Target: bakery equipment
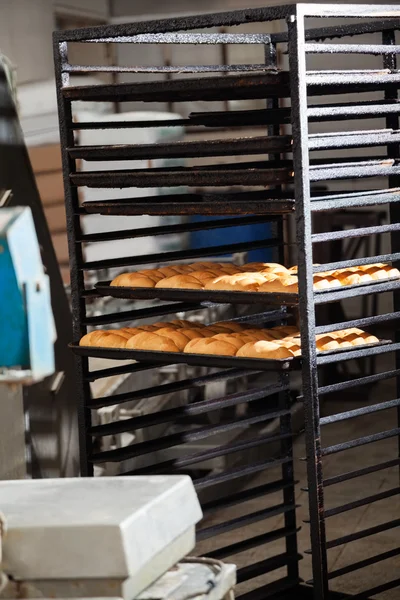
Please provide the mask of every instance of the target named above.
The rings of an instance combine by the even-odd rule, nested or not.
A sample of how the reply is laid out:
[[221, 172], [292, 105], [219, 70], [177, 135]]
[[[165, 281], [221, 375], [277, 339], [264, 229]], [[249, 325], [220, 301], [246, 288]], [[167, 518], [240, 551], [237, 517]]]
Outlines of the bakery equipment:
[[[26, 443], [26, 427], [29, 431], [29, 420], [23, 400], [23, 387], [40, 382], [47, 377], [53, 375], [55, 370], [54, 351], [55, 332], [48, 277], [44, 272], [38, 242], [30, 208], [26, 207], [0, 208], [0, 278], [2, 292], [0, 302], [0, 309], [2, 316], [2, 343], [0, 353], [0, 479], [26, 477], [28, 450]], [[8, 203], [12, 192], [3, 190], [3, 204]]]
[[[72, 334], [72, 318], [45, 215], [35, 181], [19, 122], [17, 111], [3, 66], [0, 63], [0, 111], [2, 116], [0, 132], [0, 189], [6, 193], [11, 192], [6, 198], [1, 194], [3, 208], [29, 207], [32, 213], [38, 243], [46, 275], [49, 277], [52, 309], [56, 331], [56, 339], [54, 345], [55, 373], [43, 380], [20, 389], [18, 403], [23, 403], [29, 414], [30, 427], [29, 436], [33, 450], [32, 467], [36, 476], [76, 475], [78, 471], [77, 467], [78, 443], [76, 431], [76, 386], [74, 374], [74, 359], [68, 351], [67, 343]], [[13, 419], [9, 411], [1, 421], [8, 438], [19, 419]], [[2, 396], [12, 408], [15, 401], [14, 389], [9, 386], [2, 386]], [[10, 447], [7, 443], [5, 447], [8, 458], [13, 454]], [[28, 260], [30, 256], [24, 256], [24, 261]]]
[[[96, 287], [85, 289], [83, 273], [109, 268], [131, 269], [160, 262], [171, 263], [259, 248], [272, 248], [283, 263], [283, 218], [294, 213], [299, 271], [298, 305], [302, 332], [302, 399], [306, 416], [307, 460], [311, 542], [313, 569], [312, 587], [300, 586], [298, 562], [288, 371], [277, 372], [277, 363], [266, 382], [254, 377], [245, 392], [196, 402], [176, 411], [166, 411], [97, 428], [91, 424], [91, 402], [87, 389], [89, 363], [87, 355], [78, 358], [80, 384], [82, 473], [92, 475], [93, 465], [142, 456], [235, 429], [248, 428], [249, 437], [174, 459], [155, 459], [144, 473], [179, 472], [219, 455], [230, 455], [238, 462], [216, 475], [200, 473], [193, 479], [197, 490], [216, 491], [213, 499], [205, 502], [202, 510], [216, 520], [200, 529], [198, 538], [210, 557], [234, 556], [238, 563], [239, 594], [247, 600], [268, 597], [304, 597], [313, 594], [316, 600], [333, 598], [338, 579], [353, 572], [362, 579], [363, 568], [388, 560], [393, 554], [377, 550], [374, 556], [353, 555], [346, 566], [328, 571], [328, 551], [351, 542], [389, 531], [398, 526], [398, 518], [384, 520], [375, 527], [342, 536], [324, 531], [336, 516], [398, 495], [398, 486], [360, 498], [357, 478], [399, 465], [398, 450], [387, 444], [382, 461], [374, 465], [368, 450], [373, 442], [396, 440], [400, 432], [398, 423], [389, 431], [361, 432], [348, 441], [321, 442], [321, 427], [384, 410], [398, 411], [399, 400], [366, 402], [358, 409], [327, 417], [320, 415], [320, 402], [326, 394], [399, 377], [398, 368], [323, 387], [317, 380], [324, 365], [373, 356], [399, 358], [399, 340], [377, 347], [362, 347], [342, 354], [317, 356], [314, 335], [348, 327], [375, 327], [399, 319], [398, 281], [321, 292], [312, 290], [312, 273], [364, 264], [398, 261], [399, 198], [398, 113], [397, 91], [400, 81], [395, 60], [399, 51], [395, 35], [400, 26], [398, 6], [308, 5], [274, 7], [86, 29], [56, 33], [54, 39], [68, 219], [71, 224], [70, 237], [74, 308], [76, 312], [74, 347], [87, 329], [85, 299], [102, 291]], [[77, 216], [88, 211], [116, 215], [191, 215], [224, 216], [201, 224], [205, 228], [232, 227], [231, 215], [240, 215], [242, 225], [255, 218], [272, 224], [272, 237], [240, 243], [152, 255], [83, 262], [81, 244], [102, 242], [104, 232], [85, 240], [77, 224]], [[90, 102], [112, 100], [124, 106], [126, 102], [173, 102], [175, 106], [194, 101], [203, 102], [204, 110], [174, 123], [203, 131], [202, 141], [144, 147], [136, 144], [108, 147], [106, 131], [99, 147], [78, 147], [74, 142], [73, 133], [82, 126], [71, 121], [71, 105], [76, 101]], [[197, 50], [200, 58], [191, 64], [137, 65], [134, 59], [118, 68], [117, 84], [71, 86], [68, 75], [74, 71], [87, 72], [88, 67], [68, 62], [68, 44], [97, 42], [114, 44], [164, 44]], [[202, 425], [108, 452], [97, 452], [96, 439], [122, 430], [131, 431], [165, 420], [186, 422], [186, 417], [241, 406], [247, 413], [231, 412], [222, 425]], [[316, 323], [314, 306], [354, 297], [393, 292], [394, 312], [337, 323]], [[312, 233], [311, 214], [345, 208], [390, 205], [391, 223], [341, 232]], [[391, 235], [392, 248], [377, 256], [337, 257], [332, 263], [313, 266], [312, 245], [334, 239], [382, 234]], [[189, 166], [168, 169], [79, 171], [78, 161], [98, 160], [101, 154], [106, 161], [180, 156], [192, 159]], [[163, 185], [167, 193], [155, 201], [145, 196], [79, 203], [78, 188], [87, 186], [98, 190], [125, 188], [143, 189]], [[211, 299], [199, 296], [191, 301], [166, 294], [159, 312], [202, 310]], [[250, 376], [249, 367], [207, 356], [202, 365], [219, 370], [218, 378]], [[228, 64], [204, 64], [200, 50], [206, 44], [223, 44], [234, 49]], [[275, 308], [263, 303], [253, 321], [266, 325], [287, 320], [289, 313], [278, 298]], [[372, 590], [364, 589], [358, 599], [398, 588], [398, 575], [382, 571]], [[328, 499], [328, 488], [346, 482], [352, 486], [349, 502], [339, 507]], [[351, 470], [339, 453], [365, 446], [366, 467]], [[271, 444], [272, 439], [280, 445], [274, 458], [240, 460], [242, 453]], [[134, 311], [99, 316], [98, 325], [127, 322]], [[338, 475], [324, 478], [323, 458], [337, 454]], [[276, 435], [260, 434], [259, 426], [267, 424], [272, 415], [280, 419], [280, 430]], [[153, 352], [129, 369], [156, 369], [159, 365]], [[244, 295], [212, 299], [216, 302], [250, 304], [251, 298]], [[232, 493], [217, 487], [239, 479], [243, 487]], [[268, 517], [279, 514], [284, 516], [278, 529], [268, 528]], [[175, 391], [200, 383], [188, 378], [176, 384]], [[171, 233], [169, 226], [146, 231], [149, 236]], [[175, 226], [173, 232], [190, 232], [198, 223]], [[176, 186], [193, 186], [180, 195], [170, 192]], [[234, 110], [220, 110], [220, 103], [235, 102]], [[250, 126], [259, 132], [248, 139], [243, 131]], [[284, 56], [284, 69], [277, 69], [278, 53]], [[251, 100], [258, 102], [252, 110], [240, 103]], [[135, 130], [136, 125], [128, 121], [117, 126]], [[107, 66], [92, 65], [90, 70], [107, 71]], [[225, 515], [234, 506], [242, 516]], [[149, 389], [139, 391], [143, 396], [161, 391]], [[230, 32], [216, 33], [214, 28], [226, 26]], [[315, 183], [326, 182], [326, 189], [310, 187]], [[247, 503], [260, 498], [261, 509]], [[222, 130], [229, 130], [229, 138], [218, 137]], [[125, 236], [144, 235], [127, 229]], [[237, 532], [235, 539], [223, 537], [226, 533]], [[265, 551], [269, 558], [254, 560]], [[93, 121], [86, 128], [102, 128]], [[331, 20], [349, 19], [344, 25]], [[106, 239], [118, 239], [111, 231]], [[130, 396], [115, 399], [124, 403]], [[357, 120], [364, 121], [359, 131]]]
[[49, 278], [44, 272], [31, 211], [27, 206], [16, 208], [3, 208], [0, 213], [0, 278], [2, 282], [2, 292], [0, 302], [0, 309], [2, 316], [2, 343], [0, 351], [0, 381], [10, 383], [14, 382], [20, 384], [40, 381], [55, 372], [54, 351], [55, 331], [50, 296]]
[[[0, 594], [2, 598], [40, 597], [81, 598], [119, 597], [128, 600], [135, 598], [193, 549], [195, 542], [195, 525], [201, 518], [202, 514], [191, 480], [184, 476], [156, 476], [152, 477], [41, 480], [6, 482], [0, 482], [1, 510], [1, 569], [2, 575]], [[234, 573], [229, 569], [229, 590], [234, 584]], [[183, 575], [174, 583], [183, 583], [187, 576]], [[143, 597], [150, 597], [146, 592]]]

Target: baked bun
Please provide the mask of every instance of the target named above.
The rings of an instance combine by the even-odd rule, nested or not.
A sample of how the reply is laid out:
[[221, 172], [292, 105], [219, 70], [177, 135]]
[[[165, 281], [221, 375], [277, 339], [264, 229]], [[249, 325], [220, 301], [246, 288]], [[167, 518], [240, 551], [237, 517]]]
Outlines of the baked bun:
[[247, 340], [245, 342], [242, 337], [236, 336], [232, 334], [227, 334], [221, 333], [212, 337], [211, 339], [214, 339], [222, 341], [227, 342], [232, 345], [238, 350], [245, 344]]
[[112, 330], [106, 331], [102, 330], [98, 330], [90, 333], [82, 337], [79, 344], [80, 346], [103, 347], [125, 348], [127, 341], [127, 337], [123, 335], [119, 335], [118, 330]]
[[377, 266], [373, 266], [369, 268], [364, 270], [364, 272], [370, 275], [373, 280], [377, 280], [386, 279], [389, 277], [388, 273], [384, 268]]
[[284, 278], [279, 278], [277, 277], [266, 282], [259, 287], [259, 292], [276, 293], [298, 293], [298, 278], [294, 275]]
[[173, 341], [180, 351], [183, 351], [186, 345], [190, 340], [190, 338], [186, 336], [182, 333], [182, 330], [178, 330], [173, 328], [163, 327], [165, 328], [158, 329], [155, 334], [160, 336], [165, 337]]
[[337, 278], [330, 275], [322, 274], [314, 275], [313, 282], [314, 289], [325, 289], [335, 287], [341, 287], [341, 282]]
[[259, 286], [266, 281], [265, 277], [257, 273], [241, 273], [236, 275], [224, 275], [216, 278], [206, 283], [205, 288], [207, 290], [218, 290], [241, 291], [258, 291]]
[[339, 340], [329, 335], [323, 335], [321, 336], [316, 336], [316, 345], [317, 351], [325, 351], [338, 349], [340, 346]]
[[228, 330], [232, 332], [241, 332], [245, 330], [244, 326], [238, 323], [226, 321], [222, 322], [217, 322], [212, 325], [217, 326], [223, 327]]
[[208, 262], [199, 262], [195, 263], [192, 263], [187, 266], [192, 270], [190, 271], [205, 271], [210, 269], [211, 271], [216, 270], [218, 271], [217, 264], [218, 263]]
[[289, 271], [283, 266], [277, 263], [270, 263], [254, 262], [252, 263], [248, 263], [243, 266], [243, 268], [250, 271], [263, 272], [268, 272], [277, 274], [281, 274], [287, 276], [289, 275]]
[[371, 275], [362, 271], [351, 271], [347, 269], [346, 270], [342, 270], [334, 272], [334, 277], [339, 280], [341, 285], [345, 286], [350, 285], [355, 285], [363, 283], [372, 280]]
[[258, 341], [256, 342], [251, 342], [246, 344], [239, 349], [236, 356], [241, 357], [253, 358], [274, 359], [292, 358], [294, 355], [290, 349], [276, 343], [267, 341]]
[[195, 328], [202, 328], [206, 327], [203, 324], [199, 323], [195, 323], [188, 320], [180, 319], [176, 319], [164, 324], [164, 326], [170, 326], [174, 325], [174, 326], [182, 328], [183, 327], [192, 329]]
[[215, 277], [219, 275], [219, 273], [210, 271], [192, 271], [194, 272], [190, 273], [190, 277], [192, 277], [196, 279], [203, 285], [208, 281], [215, 278]]
[[157, 288], [182, 289], [203, 289], [203, 284], [197, 279], [190, 274], [177, 274], [175, 275], [161, 280], [154, 286]]
[[281, 346], [283, 346], [293, 353], [293, 355], [297, 357], [301, 355], [301, 348], [300, 341], [298, 340], [292, 340], [288, 339], [286, 340], [282, 340], [279, 342]]
[[178, 332], [183, 334], [184, 335], [190, 340], [198, 338], [201, 338], [208, 337], [208, 334], [204, 333], [202, 329], [198, 328], [187, 329], [185, 328], [180, 328], [179, 327]]
[[139, 287], [141, 288], [145, 287], [154, 288], [157, 282], [162, 280], [153, 275], [145, 275], [138, 272], [136, 273], [128, 273], [122, 274], [118, 276], [112, 281], [110, 285], [114, 287]]
[[267, 331], [271, 331], [278, 332], [284, 337], [290, 336], [292, 337], [301, 335], [297, 327], [296, 326], [288, 325], [283, 325], [281, 326], [277, 326]]
[[165, 278], [174, 276], [181, 273], [179, 267], [173, 266], [166, 266], [158, 269], [159, 273]]
[[222, 340], [218, 340], [212, 337], [208, 338], [191, 340], [187, 345], [184, 350], [185, 353], [203, 354], [218, 355], [231, 356], [235, 356], [237, 350], [236, 346], [232, 343]]
[[152, 351], [179, 352], [179, 349], [172, 339], [150, 332], [142, 332], [132, 337], [127, 341], [126, 346], [127, 349], [145, 350]]
[[82, 337], [79, 343], [80, 346], [84, 346], [87, 347], [96, 345], [96, 340], [102, 337], [106, 332], [103, 330], [96, 330], [87, 334]]

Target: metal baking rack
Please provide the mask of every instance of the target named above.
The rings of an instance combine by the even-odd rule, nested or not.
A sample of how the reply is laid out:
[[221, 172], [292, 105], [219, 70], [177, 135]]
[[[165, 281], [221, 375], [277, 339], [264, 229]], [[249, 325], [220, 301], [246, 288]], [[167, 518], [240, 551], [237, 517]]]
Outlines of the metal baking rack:
[[[356, 263], [392, 262], [398, 266], [400, 247], [398, 236], [400, 190], [399, 119], [397, 53], [396, 32], [400, 27], [400, 11], [397, 6], [304, 4], [264, 8], [114, 26], [105, 26], [55, 33], [54, 44], [71, 268], [71, 283], [75, 342], [87, 332], [85, 328], [180, 311], [203, 310], [202, 302], [161, 305], [135, 314], [135, 309], [87, 318], [86, 302], [100, 293], [95, 287], [85, 287], [85, 272], [228, 254], [226, 245], [186, 252], [85, 262], [83, 246], [104, 239], [141, 237], [141, 230], [86, 236], [79, 223], [82, 216], [95, 212], [106, 215], [240, 215], [264, 222], [271, 215], [272, 236], [255, 242], [230, 245], [231, 252], [274, 247], [276, 260], [283, 262], [283, 216], [295, 212], [299, 276], [299, 309], [301, 326], [303, 399], [306, 418], [306, 445], [313, 577], [309, 587], [300, 585], [293, 464], [289, 373], [272, 371], [261, 386], [254, 371], [223, 369], [218, 356], [209, 361], [220, 377], [239, 381], [245, 371], [252, 373], [249, 388], [236, 394], [195, 401], [181, 407], [92, 427], [91, 412], [101, 401], [90, 398], [89, 381], [117, 373], [157, 369], [160, 363], [139, 362], [92, 371], [84, 349], [76, 358], [77, 378], [80, 386], [79, 409], [82, 476], [93, 475], [93, 465], [147, 456], [147, 465], [127, 472], [189, 472], [196, 465], [200, 470], [193, 478], [199, 494], [206, 489], [212, 497], [202, 505], [206, 516], [213, 515], [213, 524], [200, 527], [201, 551], [215, 558], [234, 556], [238, 566], [238, 596], [244, 600], [291, 597], [325, 600], [338, 597], [334, 591], [338, 578], [353, 571], [362, 578], [362, 569], [390, 558], [389, 553], [358, 557], [341, 569], [328, 571], [329, 549], [398, 527], [398, 519], [384, 521], [371, 528], [338, 538], [327, 537], [326, 526], [337, 515], [397, 495], [398, 487], [339, 506], [325, 506], [325, 488], [400, 464], [397, 451], [382, 462], [351, 472], [344, 465], [340, 475], [324, 478], [324, 457], [350, 449], [397, 437], [400, 433], [400, 418], [393, 429], [323, 447], [325, 426], [394, 407], [399, 419], [399, 399], [320, 418], [320, 402], [327, 394], [400, 377], [399, 335], [392, 344], [327, 355], [316, 354], [315, 334], [346, 327], [378, 326], [399, 320], [400, 310], [398, 282], [385, 282], [314, 294], [312, 245], [338, 239], [344, 232], [328, 232], [325, 238], [312, 232], [312, 215], [321, 211], [390, 205], [390, 224], [351, 232], [355, 236], [390, 234], [392, 250], [381, 256], [362, 258]], [[144, 107], [158, 101], [172, 103], [184, 117], [164, 122], [149, 120], [144, 126], [183, 126], [198, 129], [205, 139], [195, 146], [189, 140], [176, 145], [107, 147], [107, 128], [138, 128], [137, 122], [72, 123], [71, 103], [77, 101], [142, 102]], [[201, 51], [205, 44], [259, 46], [263, 57], [251, 64], [133, 65], [122, 66], [74, 65], [68, 62], [68, 43], [189, 45]], [[316, 324], [314, 306], [319, 303], [386, 291], [394, 292], [394, 312], [335, 324]], [[333, 362], [356, 360], [371, 354], [396, 356], [396, 368], [368, 376], [324, 386], [318, 383], [322, 367]], [[95, 441], [120, 430], [132, 432], [162, 422], [181, 423], [194, 415], [210, 417], [210, 422], [106, 452], [97, 451]], [[77, 161], [145, 157], [150, 160], [165, 156], [186, 157], [190, 164], [184, 167], [89, 171], [79, 171]], [[160, 460], [157, 452], [234, 430], [251, 432], [249, 436], [177, 459]], [[99, 188], [165, 188], [167, 195], [79, 202], [80, 186]], [[71, 87], [69, 73], [113, 73], [115, 82]], [[79, 148], [73, 136], [78, 129], [104, 129], [104, 146]], [[383, 574], [374, 587], [353, 597], [365, 599], [400, 585], [395, 573], [389, 582]], [[201, 466], [217, 456], [232, 456], [232, 465], [217, 474], [201, 471]], [[152, 387], [112, 398], [117, 403], [161, 393]], [[347, 55], [355, 64], [352, 70], [328, 69], [331, 59]], [[211, 422], [215, 411], [229, 407], [244, 413], [231, 413], [219, 424]], [[243, 127], [258, 128], [261, 139], [243, 142]], [[169, 391], [191, 389], [193, 377], [170, 384]], [[264, 498], [268, 507], [254, 512], [245, 503], [256, 498]], [[279, 419], [279, 431], [268, 435], [259, 425]], [[277, 69], [277, 53], [288, 51], [288, 70]], [[336, 131], [309, 133], [309, 126], [316, 126], [335, 123]], [[273, 20], [274, 34], [249, 32], [253, 23], [262, 23], [266, 33]], [[325, 192], [309, 190], [312, 182], [332, 183], [333, 188]], [[255, 110], [241, 109], [240, 100], [262, 100]], [[232, 488], [232, 482], [248, 483], [255, 474], [264, 476], [250, 487]], [[280, 528], [268, 530], [268, 518], [284, 515]], [[225, 518], [225, 509], [238, 506], [244, 516]], [[284, 322], [288, 316], [284, 306], [274, 312], [275, 322]], [[254, 562], [249, 556], [256, 548], [268, 558]], [[372, 67], [365, 70], [357, 60], [372, 57]], [[366, 119], [368, 126], [356, 131], [353, 121]], [[113, 359], [118, 351], [91, 349]], [[379, 119], [385, 123], [372, 132], [370, 119]], [[309, 28], [309, 20], [324, 19], [322, 27]], [[370, 43], [357, 43], [358, 35], [369, 36]], [[224, 165], [213, 162], [213, 157], [228, 157]], [[230, 33], [214, 33], [217, 27], [230, 27]], [[224, 142], [217, 137], [221, 130], [230, 131]], [[277, 443], [277, 450], [271, 457], [266, 448]], [[141, 77], [150, 72], [155, 80], [144, 82]], [[229, 110], [220, 107], [232, 101], [239, 102]], [[279, 502], [269, 495], [277, 491], [283, 494]], [[335, 268], [349, 266], [344, 256]], [[323, 58], [314, 69], [307, 62]], [[145, 235], [161, 235], [157, 227]], [[350, 19], [348, 23], [338, 25], [336, 19]], [[263, 450], [255, 460], [254, 448]], [[379, 148], [379, 155], [368, 149]]]

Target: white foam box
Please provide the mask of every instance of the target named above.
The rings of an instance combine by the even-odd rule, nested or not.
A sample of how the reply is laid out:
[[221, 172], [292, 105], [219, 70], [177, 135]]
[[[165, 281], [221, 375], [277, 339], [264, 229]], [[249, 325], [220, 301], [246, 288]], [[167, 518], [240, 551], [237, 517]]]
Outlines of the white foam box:
[[149, 476], [31, 480], [0, 482], [0, 510], [6, 520], [6, 533], [2, 541], [3, 558], [2, 569], [16, 579], [28, 581], [41, 580], [129, 579], [135, 582], [134, 588], [136, 593], [154, 581], [193, 548], [195, 543], [195, 525], [203, 516], [191, 479], [186, 476]]

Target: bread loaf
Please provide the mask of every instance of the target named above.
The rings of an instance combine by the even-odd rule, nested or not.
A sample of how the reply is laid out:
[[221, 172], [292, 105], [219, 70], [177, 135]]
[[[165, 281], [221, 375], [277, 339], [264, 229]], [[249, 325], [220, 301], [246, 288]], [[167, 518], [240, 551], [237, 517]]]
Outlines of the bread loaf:
[[164, 278], [171, 277], [172, 277], [181, 273], [178, 267], [172, 266], [165, 266], [167, 267], [162, 267], [158, 269], [159, 273], [163, 275]]
[[126, 343], [126, 348], [130, 349], [154, 351], [175, 352], [179, 352], [179, 349], [173, 340], [172, 340], [167, 337], [161, 336], [151, 332], [142, 332], [130, 338]]
[[161, 280], [154, 286], [157, 288], [182, 289], [203, 289], [203, 284], [197, 279], [190, 274], [177, 274], [175, 275]]
[[257, 341], [248, 343], [241, 347], [237, 352], [236, 356], [241, 357], [271, 359], [277, 359], [292, 358], [294, 355], [290, 349], [276, 343], [267, 341]]
[[238, 323], [226, 321], [222, 322], [218, 322], [213, 325], [216, 326], [220, 326], [225, 328], [230, 331], [235, 332], [240, 332], [245, 330], [245, 327], [239, 323]]
[[241, 273], [237, 275], [224, 275], [216, 278], [206, 283], [205, 289], [208, 290], [244, 291], [258, 291], [259, 286], [266, 281], [267, 278], [257, 273]]
[[98, 330], [90, 332], [82, 337], [79, 343], [80, 346], [84, 346], [87, 347], [95, 345], [96, 339], [101, 337], [105, 332], [102, 330]]
[[105, 347], [124, 348], [127, 342], [127, 337], [118, 333], [118, 331], [114, 330], [107, 331], [101, 330], [96, 330], [82, 337], [79, 344], [80, 346], [101, 347]]
[[190, 338], [184, 335], [181, 330], [172, 328], [165, 327], [157, 330], [153, 333], [160, 336], [165, 337], [173, 341], [180, 351], [183, 351], [186, 345], [190, 340]]
[[355, 272], [348, 270], [340, 270], [334, 272], [334, 277], [338, 279], [343, 286], [360, 284], [372, 280], [372, 277], [366, 273], [361, 271], [355, 271]]
[[316, 336], [316, 347], [318, 351], [325, 351], [338, 349], [340, 346], [339, 342], [336, 338], [332, 337], [329, 335], [323, 335], [321, 336]]
[[118, 276], [112, 281], [110, 285], [114, 287], [138, 287], [142, 288], [145, 287], [154, 288], [156, 284], [159, 279], [153, 276], [147, 275], [143, 275], [139, 273], [126, 273]]
[[217, 355], [233, 356], [236, 354], [237, 350], [236, 346], [232, 343], [210, 337], [211, 338], [199, 339], [191, 340], [186, 346], [184, 350], [185, 353], [187, 353]]
[[263, 272], [267, 272], [271, 273], [280, 274], [287, 276], [290, 274], [287, 268], [277, 263], [270, 263], [254, 262], [252, 263], [248, 263], [243, 266], [244, 269], [248, 269], [250, 271]]
[[283, 278], [277, 278], [267, 281], [260, 286], [258, 292], [276, 293], [298, 293], [298, 279], [295, 275]]
[[191, 328], [189, 329], [198, 328], [204, 328], [204, 325], [200, 323], [195, 323], [188, 320], [180, 319], [176, 319], [164, 324], [165, 326], [167, 325], [169, 326], [174, 325], [181, 328]]
[[209, 281], [213, 279], [219, 275], [215, 272], [207, 271], [194, 271], [189, 275], [192, 277], [196, 279], [203, 285]]
[[340, 281], [337, 278], [330, 275], [323, 274], [317, 274], [319, 275], [314, 275], [313, 282], [314, 289], [325, 289], [335, 287], [340, 287], [341, 285]]
[[185, 328], [181, 328], [177, 330], [184, 335], [190, 340], [198, 338], [201, 338], [208, 337], [208, 334], [204, 333], [202, 329], [198, 328], [187, 329]]
[[234, 334], [227, 334], [221, 333], [212, 337], [211, 339], [219, 340], [222, 341], [227, 342], [232, 345], [238, 350], [246, 343], [243, 339], [244, 338], [237, 336], [232, 335]]

